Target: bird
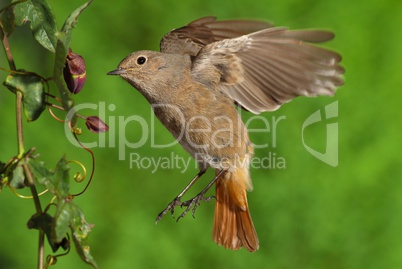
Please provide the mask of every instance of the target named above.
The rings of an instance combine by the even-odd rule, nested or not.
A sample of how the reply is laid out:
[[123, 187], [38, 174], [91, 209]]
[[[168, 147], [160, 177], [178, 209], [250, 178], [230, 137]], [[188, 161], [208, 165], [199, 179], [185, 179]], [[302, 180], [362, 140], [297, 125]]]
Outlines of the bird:
[[[340, 65], [342, 58], [339, 53], [316, 45], [333, 39], [334, 33], [324, 30], [290, 30], [285, 27], [276, 27], [269, 23], [257, 20], [218, 20], [213, 15], [197, 19], [182, 27], [171, 31], [164, 36], [160, 43], [160, 51], [143, 50], [132, 53], [122, 60], [116, 69], [106, 74], [120, 76], [140, 92], [151, 105], [155, 115], [179, 143], [198, 162], [199, 172], [182, 191], [157, 217], [156, 224], [169, 210], [173, 216], [176, 207], [186, 207], [178, 219], [182, 218], [191, 210], [193, 215], [202, 201], [208, 201], [215, 197], [215, 209], [212, 236], [213, 241], [224, 248], [235, 250], [243, 247], [252, 253], [259, 249], [259, 240], [250, 213], [246, 192], [253, 189], [249, 168], [254, 149], [246, 128], [236, 108], [239, 107], [254, 114], [277, 110], [280, 106], [298, 96], [312, 97], [322, 95], [333, 96], [337, 89], [344, 84], [343, 74], [345, 69]], [[181, 198], [208, 169], [215, 169], [215, 176], [202, 191], [193, 198], [183, 202]], [[207, 197], [206, 193], [215, 184], [215, 195]]]

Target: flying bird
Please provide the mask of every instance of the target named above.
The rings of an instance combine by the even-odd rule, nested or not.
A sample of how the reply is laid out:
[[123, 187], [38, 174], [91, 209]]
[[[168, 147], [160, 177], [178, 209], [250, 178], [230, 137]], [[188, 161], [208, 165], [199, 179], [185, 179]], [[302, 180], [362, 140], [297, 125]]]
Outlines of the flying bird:
[[[157, 217], [157, 222], [169, 211], [173, 214], [175, 207], [182, 206], [187, 207], [179, 217], [184, 217], [191, 209], [193, 214], [201, 201], [211, 199], [205, 195], [212, 186], [216, 186], [216, 197], [212, 239], [219, 245], [235, 250], [244, 247], [252, 253], [259, 248], [259, 241], [250, 214], [246, 192], [252, 190], [249, 166], [254, 150], [245, 126], [236, 110], [236, 105], [256, 114], [277, 109], [283, 104], [298, 96], [333, 95], [338, 87], [343, 85], [343, 67], [339, 65], [341, 57], [338, 53], [315, 45], [333, 39], [335, 35], [329, 31], [317, 30], [290, 30], [284, 27], [274, 27], [268, 23], [251, 20], [238, 20], [216, 21], [216, 17], [205, 17], [194, 21], [183, 27], [171, 31], [162, 38], [160, 45], [160, 52], [144, 50], [132, 53], [123, 60], [116, 69], [107, 74], [120, 76], [141, 92], [151, 105], [156, 116], [162, 123], [199, 164], [199, 172], [188, 185]], [[182, 195], [205, 173], [208, 168], [215, 169], [215, 177], [198, 195], [187, 201], [181, 201]]]

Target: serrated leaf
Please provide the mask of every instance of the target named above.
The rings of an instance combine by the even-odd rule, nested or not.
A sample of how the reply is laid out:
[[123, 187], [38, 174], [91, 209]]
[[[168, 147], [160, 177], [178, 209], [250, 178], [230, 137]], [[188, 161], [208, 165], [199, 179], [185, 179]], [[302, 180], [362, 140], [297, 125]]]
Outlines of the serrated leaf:
[[77, 22], [78, 18], [81, 14], [93, 1], [94, 0], [91, 0], [87, 2], [79, 7], [70, 14], [66, 20], [62, 28], [63, 33], [64, 32], [67, 32], [72, 29]]
[[62, 199], [65, 199], [69, 197], [69, 167], [65, 158], [64, 157], [59, 160], [59, 161], [56, 166], [55, 171], [55, 175], [54, 182], [56, 187], [56, 191], [55, 194]]
[[56, 242], [61, 242], [68, 231], [71, 218], [70, 210], [69, 181], [69, 167], [64, 157], [62, 157], [57, 164], [54, 170], [47, 169], [43, 162], [32, 160], [29, 161], [29, 165], [36, 180], [41, 184], [46, 186], [57, 198], [56, 208], [56, 212], [54, 216], [54, 221], [52, 225], [52, 239]]
[[28, 163], [28, 164], [33, 175], [36, 180], [42, 185], [43, 185], [53, 193], [55, 189], [54, 178], [53, 180], [54, 174], [54, 172], [48, 169], [43, 161], [39, 161], [34, 159], [30, 159]]
[[[69, 194], [69, 179], [68, 175], [69, 167], [64, 157], [60, 159], [53, 171], [46, 168], [44, 163], [34, 160], [30, 160], [28, 163], [37, 181], [45, 186], [56, 195], [57, 200], [56, 205], [56, 212], [53, 218], [50, 230], [49, 243], [54, 251], [60, 246], [68, 246], [68, 242], [66, 242], [66, 235], [69, 229], [71, 229], [72, 238], [78, 253], [82, 260], [96, 268], [98, 268], [95, 261], [90, 253], [90, 248], [88, 244], [88, 236], [91, 230], [91, 225], [86, 221], [83, 213], [79, 207], [73, 203], [72, 197]], [[36, 218], [31, 218], [32, 222], [30, 222], [31, 226], [34, 228], [38, 226], [38, 222]]]
[[14, 9], [15, 19], [15, 23], [19, 26], [29, 21], [31, 22], [30, 26], [32, 30], [33, 35], [38, 42], [44, 47], [50, 51], [55, 53], [56, 43], [56, 37], [57, 27], [55, 18], [52, 10], [50, 6], [46, 0], [31, 0], [16, 5]]
[[65, 158], [66, 157], [62, 157], [57, 164], [55, 169], [53, 170], [47, 168], [44, 162], [35, 160], [36, 159], [30, 159], [28, 163], [34, 176], [39, 183], [43, 185], [59, 198], [61, 199], [65, 199], [69, 197], [69, 167]]
[[8, 75], [4, 84], [8, 89], [15, 93], [18, 91], [22, 92], [23, 96], [24, 113], [26, 116], [28, 121], [35, 121], [39, 117], [46, 107], [45, 99], [45, 95], [43, 83], [41, 78], [35, 74], [31, 73], [17, 73]]

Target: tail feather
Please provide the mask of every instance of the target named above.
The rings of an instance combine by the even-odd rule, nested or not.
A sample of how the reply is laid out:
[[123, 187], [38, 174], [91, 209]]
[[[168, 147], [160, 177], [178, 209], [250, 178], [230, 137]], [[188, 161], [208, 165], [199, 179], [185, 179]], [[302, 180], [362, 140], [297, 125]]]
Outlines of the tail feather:
[[213, 230], [213, 240], [218, 244], [230, 249], [236, 250], [244, 246], [248, 251], [253, 252], [257, 250], [259, 246], [259, 242], [250, 214], [248, 207], [246, 192], [250, 180], [243, 170], [237, 170], [233, 172], [228, 172], [221, 177], [216, 183], [216, 197], [215, 212]]

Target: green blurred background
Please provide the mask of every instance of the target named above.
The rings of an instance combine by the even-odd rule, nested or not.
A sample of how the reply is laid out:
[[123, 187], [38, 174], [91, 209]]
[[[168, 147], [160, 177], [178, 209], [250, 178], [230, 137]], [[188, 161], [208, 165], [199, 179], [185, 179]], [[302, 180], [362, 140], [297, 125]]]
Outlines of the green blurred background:
[[[281, 1], [208, 0], [186, 1], [173, 0], [109, 1], [96, 0], [80, 17], [73, 36], [72, 48], [87, 60], [87, 82], [82, 92], [74, 97], [76, 104], [89, 103], [116, 107], [113, 111], [106, 109], [105, 119], [111, 126], [110, 132], [105, 135], [106, 147], [92, 149], [96, 157], [95, 177], [87, 192], [74, 200], [84, 210], [87, 220], [95, 225], [89, 237], [91, 251], [100, 268], [348, 268], [402, 268], [402, 213], [400, 139], [402, 80], [400, 65], [402, 61], [402, 1], [395, 0], [352, 1], [348, 0], [310, 1], [285, 0]], [[346, 71], [346, 83], [333, 98], [299, 98], [283, 106], [279, 111], [261, 114], [272, 123], [272, 116], [287, 118], [278, 124], [276, 148], [256, 149], [256, 156], [261, 158], [272, 152], [286, 160], [286, 169], [251, 169], [254, 191], [249, 194], [250, 209], [262, 245], [256, 253], [226, 250], [212, 243], [211, 236], [214, 204], [205, 202], [198, 208], [195, 220], [189, 215], [177, 223], [168, 215], [155, 226], [155, 217], [179, 192], [197, 172], [195, 165], [183, 173], [178, 169], [161, 169], [152, 174], [152, 169], [130, 169], [129, 153], [155, 158], [169, 156], [173, 153], [186, 159], [188, 155], [179, 145], [153, 150], [150, 139], [139, 149], [126, 148], [126, 160], [119, 160], [118, 137], [126, 137], [129, 142], [138, 142], [144, 134], [140, 124], [133, 122], [122, 132], [118, 117], [137, 115], [150, 122], [152, 118], [149, 105], [141, 95], [121, 79], [105, 76], [130, 52], [142, 49], [157, 50], [160, 38], [167, 32], [205, 15], [215, 15], [221, 19], [248, 18], [272, 21], [275, 25], [296, 28], [321, 28], [334, 30], [336, 39], [324, 46], [340, 51]], [[34, 211], [33, 201], [16, 198], [7, 187], [0, 195], [0, 268], [35, 268], [38, 233], [26, 228], [26, 222]], [[315, 158], [304, 148], [301, 138], [302, 124], [310, 115], [334, 101], [339, 101], [339, 117], [328, 121], [339, 124], [339, 166], [332, 167]], [[70, 144], [66, 138], [62, 125], [45, 113], [36, 122], [24, 124], [26, 148], [34, 146], [51, 168], [63, 154], [90, 166], [90, 157], [86, 152]], [[17, 67], [36, 72], [46, 77], [51, 75], [53, 56], [35, 43], [27, 27], [17, 29], [10, 40]], [[15, 113], [15, 96], [3, 87], [0, 93], [0, 160], [4, 162], [16, 154]], [[321, 152], [325, 151], [326, 122], [322, 121], [306, 131], [306, 143]], [[84, 2], [76, 0], [64, 1], [51, 0], [51, 4], [58, 19], [59, 28], [70, 12]], [[73, 251], [61, 259], [54, 268], [88, 268]], [[155, 141], [160, 144], [173, 141], [169, 133], [156, 121], [155, 126]], [[272, 134], [253, 132], [250, 139], [256, 143], [271, 143]], [[98, 135], [85, 131], [81, 138], [85, 142], [97, 141]], [[195, 195], [209, 180], [205, 177], [187, 196]], [[0, 52], [0, 66], [7, 68], [4, 53]], [[83, 184], [74, 183], [72, 192], [80, 191]], [[84, 115], [96, 115], [96, 110], [82, 110]], [[0, 80], [4, 81], [7, 72], [0, 71]], [[43, 196], [43, 202], [47, 203], [52, 196]], [[243, 112], [245, 121], [253, 115]], [[258, 128], [262, 123], [255, 120], [253, 127]], [[73, 166], [71, 175], [79, 168]], [[9, 1], [1, 1], [1, 8]], [[115, 141], [115, 147], [109, 146], [111, 141]]]

